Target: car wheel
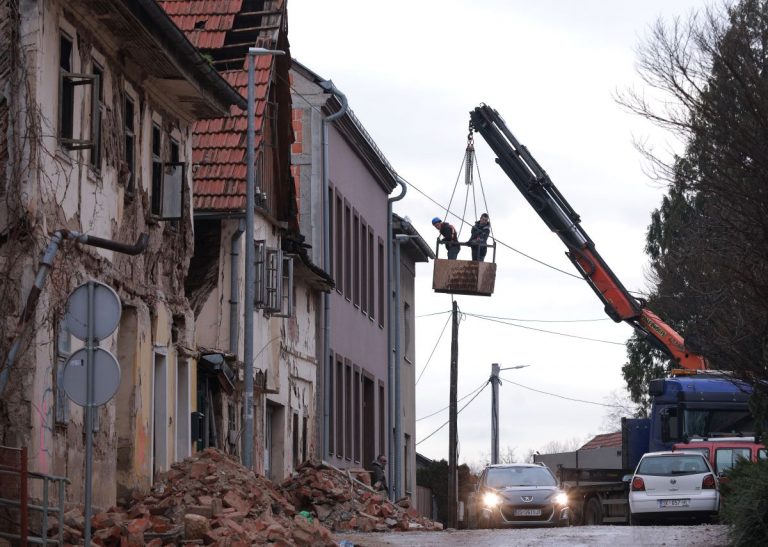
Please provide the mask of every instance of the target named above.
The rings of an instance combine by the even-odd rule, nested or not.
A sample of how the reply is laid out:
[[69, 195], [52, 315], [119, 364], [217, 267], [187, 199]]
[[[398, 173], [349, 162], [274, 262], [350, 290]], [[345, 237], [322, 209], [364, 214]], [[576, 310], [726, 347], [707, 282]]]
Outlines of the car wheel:
[[637, 516], [630, 512], [629, 517], [629, 525], [632, 526], [636, 526], [640, 525], [640, 521]]
[[561, 519], [558, 524], [558, 527], [569, 527], [570, 525], [570, 517], [569, 517], [565, 519]]
[[603, 517], [602, 514], [602, 508], [599, 499], [594, 497], [589, 499], [586, 506], [585, 512], [585, 516], [584, 520], [586, 525], [598, 525], [602, 524]]

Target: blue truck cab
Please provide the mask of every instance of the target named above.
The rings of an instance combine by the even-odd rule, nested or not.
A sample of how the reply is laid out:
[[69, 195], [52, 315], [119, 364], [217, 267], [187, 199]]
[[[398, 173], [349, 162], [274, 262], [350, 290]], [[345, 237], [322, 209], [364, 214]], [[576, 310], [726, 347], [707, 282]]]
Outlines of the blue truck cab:
[[748, 400], [752, 390], [749, 385], [722, 372], [712, 371], [674, 371], [671, 377], [651, 380], [648, 391], [653, 398], [649, 431], [649, 451], [670, 450], [675, 443], [684, 442], [696, 437], [730, 437], [755, 435], [755, 421], [748, 408]]

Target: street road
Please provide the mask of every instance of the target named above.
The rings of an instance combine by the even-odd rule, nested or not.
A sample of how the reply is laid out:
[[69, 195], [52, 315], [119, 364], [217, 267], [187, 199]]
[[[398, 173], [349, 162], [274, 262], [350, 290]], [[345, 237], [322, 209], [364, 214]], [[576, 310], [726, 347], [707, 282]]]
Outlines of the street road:
[[337, 541], [348, 540], [357, 546], [366, 547], [393, 546], [457, 547], [502, 546], [567, 546], [571, 547], [586, 546], [624, 546], [657, 545], [710, 547], [711, 546], [727, 546], [727, 527], [723, 525], [695, 525], [679, 526], [581, 526], [566, 528], [542, 529], [453, 530], [436, 532], [405, 532], [353, 534], [337, 534], [332, 537]]

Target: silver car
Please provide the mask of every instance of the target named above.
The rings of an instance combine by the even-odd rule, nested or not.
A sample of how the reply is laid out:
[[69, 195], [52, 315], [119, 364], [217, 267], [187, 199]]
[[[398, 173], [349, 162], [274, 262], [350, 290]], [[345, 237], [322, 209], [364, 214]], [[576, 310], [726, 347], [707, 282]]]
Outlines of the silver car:
[[513, 526], [568, 526], [570, 522], [567, 494], [558, 487], [557, 480], [548, 468], [540, 464], [530, 464], [517, 463], [492, 465], [486, 467], [481, 476], [474, 497], [474, 509], [478, 526], [486, 528]]
[[629, 496], [630, 522], [634, 524], [652, 520], [667, 519], [681, 520], [686, 519], [709, 520], [715, 517], [719, 511], [720, 501], [719, 482], [708, 461], [700, 452], [654, 452], [643, 455], [631, 479]]

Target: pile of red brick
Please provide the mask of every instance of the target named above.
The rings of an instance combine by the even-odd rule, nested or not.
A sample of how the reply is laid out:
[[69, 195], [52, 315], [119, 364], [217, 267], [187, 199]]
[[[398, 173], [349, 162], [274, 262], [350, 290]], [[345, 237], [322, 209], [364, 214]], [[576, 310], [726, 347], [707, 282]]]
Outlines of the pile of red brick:
[[[130, 509], [111, 508], [92, 517], [91, 540], [98, 545], [121, 547], [206, 544], [244, 546], [256, 544], [334, 546], [330, 531], [439, 530], [443, 526], [419, 516], [406, 499], [395, 505], [348, 473], [321, 463], [307, 462], [279, 487], [249, 470], [216, 449], [207, 449], [176, 464], [154, 484], [150, 496], [136, 496]], [[83, 543], [84, 516], [80, 508], [67, 513], [62, 524], [66, 543]], [[58, 523], [53, 522], [51, 533], [57, 534]]]
[[[127, 511], [114, 508], [92, 517], [92, 539], [94, 543], [107, 546], [148, 546], [206, 544], [229, 545], [233, 547], [256, 544], [332, 546], [337, 544], [330, 538], [330, 531], [316, 520], [298, 514], [293, 505], [272, 482], [255, 474], [216, 449], [207, 449], [176, 464], [154, 484], [151, 495], [134, 500], [135, 504]], [[65, 520], [65, 540], [70, 543], [82, 543], [83, 518], [81, 509], [67, 513]]]
[[394, 504], [389, 501], [383, 493], [373, 491], [366, 483], [364, 474], [359, 481], [349, 473], [316, 461], [309, 461], [301, 465], [291, 478], [282, 483], [283, 491], [297, 509], [310, 512], [327, 527], [336, 532], [356, 531], [365, 532], [377, 531], [442, 530], [442, 524], [430, 520], [420, 515], [406, 498]]

